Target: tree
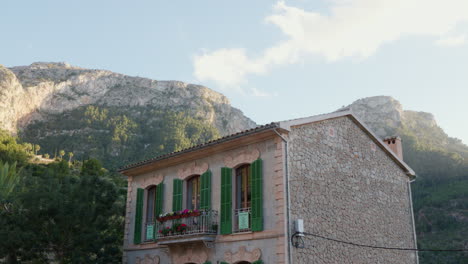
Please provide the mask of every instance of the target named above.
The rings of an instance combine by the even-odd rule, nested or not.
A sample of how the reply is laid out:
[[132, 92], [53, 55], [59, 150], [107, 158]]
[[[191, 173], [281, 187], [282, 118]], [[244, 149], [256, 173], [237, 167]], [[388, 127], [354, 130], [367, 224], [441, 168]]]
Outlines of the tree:
[[10, 214], [0, 213], [0, 259], [5, 259], [9, 263], [17, 263], [19, 259], [23, 263], [50, 263], [50, 257], [54, 256], [54, 263], [119, 263], [121, 258], [121, 247], [123, 234], [125, 195], [117, 178], [106, 173], [96, 160], [85, 161], [81, 171], [70, 169], [67, 161], [63, 160], [47, 165], [30, 164], [24, 171], [28, 176], [22, 187], [15, 195], [15, 202], [21, 210], [13, 210]]
[[20, 178], [16, 170], [16, 162], [10, 165], [9, 166], [8, 162], [4, 163], [0, 161], [0, 200], [1, 206], [0, 210], [4, 210], [8, 211], [9, 207], [9, 199], [14, 189], [18, 183]]
[[43, 155], [44, 158], [49, 159], [50, 157], [51, 156], [47, 153]]
[[64, 150], [60, 150], [59, 153], [60, 159], [62, 159], [65, 154], [65, 151]]
[[69, 163], [71, 163], [71, 161], [74, 155], [73, 152], [69, 152], [68, 154], [69, 158]]
[[34, 145], [35, 154], [37, 155], [37, 154], [40, 149], [40, 145], [36, 144], [37, 145]]
[[24, 148], [27, 153], [32, 153], [33, 149], [34, 148], [32, 144], [28, 143], [24, 143], [26, 144], [23, 144]]

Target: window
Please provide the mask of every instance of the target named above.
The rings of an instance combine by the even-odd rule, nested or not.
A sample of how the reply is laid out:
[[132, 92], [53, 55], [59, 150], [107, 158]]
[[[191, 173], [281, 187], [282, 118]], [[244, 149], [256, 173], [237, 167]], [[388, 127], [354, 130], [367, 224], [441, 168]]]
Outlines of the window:
[[196, 175], [191, 178], [187, 181], [187, 209], [192, 210], [196, 209], [200, 209], [200, 192], [201, 188], [200, 175]]
[[147, 190], [147, 198], [146, 217], [146, 222], [149, 223], [154, 221], [154, 205], [156, 192], [156, 188], [157, 187], [153, 186]]
[[243, 209], [250, 208], [251, 204], [251, 199], [250, 176], [250, 165], [248, 164], [240, 167], [236, 169], [236, 209]]
[[146, 214], [145, 233], [145, 241], [154, 240], [155, 209], [156, 187], [157, 186], [153, 186], [147, 189], [146, 202]]
[[236, 201], [235, 214], [235, 232], [249, 231], [251, 226], [251, 185], [250, 164], [247, 164], [240, 167], [235, 170], [235, 197]]
[[227, 235], [236, 232], [255, 231], [253, 232], [263, 231], [263, 162], [260, 158], [249, 164], [243, 165], [235, 169], [227, 167], [221, 167], [221, 197], [220, 234]]

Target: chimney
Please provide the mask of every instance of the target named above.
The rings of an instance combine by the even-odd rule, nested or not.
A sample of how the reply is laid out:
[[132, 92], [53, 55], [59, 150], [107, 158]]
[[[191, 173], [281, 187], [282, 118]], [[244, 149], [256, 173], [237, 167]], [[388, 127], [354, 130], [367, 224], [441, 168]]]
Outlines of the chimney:
[[398, 157], [402, 160], [403, 160], [403, 153], [401, 139], [402, 138], [395, 136], [391, 137], [388, 137], [383, 139], [384, 142], [396, 155]]

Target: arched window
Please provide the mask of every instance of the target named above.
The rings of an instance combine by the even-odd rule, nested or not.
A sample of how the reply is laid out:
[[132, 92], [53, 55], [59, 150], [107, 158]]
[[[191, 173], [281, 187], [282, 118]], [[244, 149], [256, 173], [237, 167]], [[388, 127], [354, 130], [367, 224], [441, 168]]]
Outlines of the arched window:
[[196, 175], [187, 180], [187, 209], [192, 210], [196, 209], [200, 209], [200, 175]]

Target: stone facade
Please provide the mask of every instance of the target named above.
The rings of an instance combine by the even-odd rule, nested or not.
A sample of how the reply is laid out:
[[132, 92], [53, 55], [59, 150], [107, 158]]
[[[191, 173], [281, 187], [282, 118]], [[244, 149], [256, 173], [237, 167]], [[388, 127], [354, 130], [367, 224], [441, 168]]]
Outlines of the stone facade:
[[[409, 178], [404, 172], [381, 148], [376, 146], [375, 141], [367, 134], [348, 116], [292, 127], [289, 136], [289, 156], [291, 219], [303, 219], [305, 231], [327, 237], [362, 244], [388, 247], [415, 248], [409, 189]], [[330, 241], [310, 236], [304, 236], [304, 249], [293, 247], [292, 254], [293, 263], [409, 263], [417, 263], [415, 252], [364, 248]]]

